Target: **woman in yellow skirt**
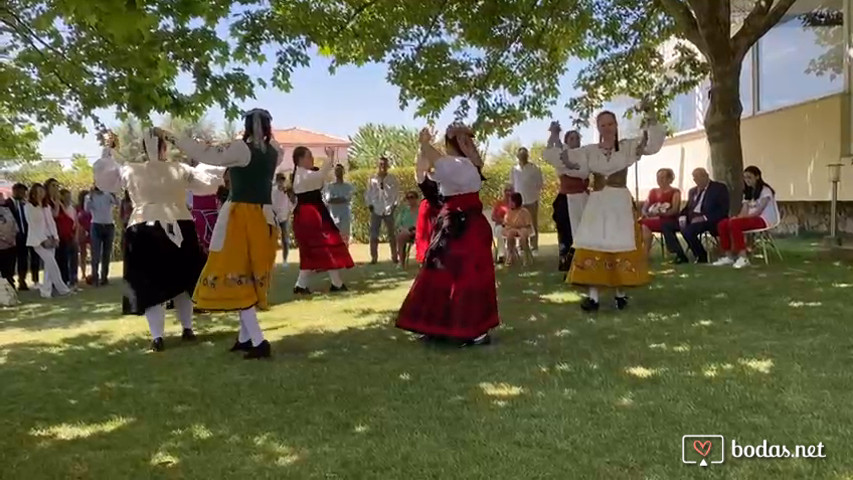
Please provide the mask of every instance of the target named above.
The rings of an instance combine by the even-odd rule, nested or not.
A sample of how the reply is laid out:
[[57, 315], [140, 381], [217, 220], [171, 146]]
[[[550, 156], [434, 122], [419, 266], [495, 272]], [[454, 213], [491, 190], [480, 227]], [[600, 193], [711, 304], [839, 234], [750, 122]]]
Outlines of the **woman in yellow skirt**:
[[[575, 149], [552, 147], [561, 151], [549, 153], [558, 154], [568, 169], [588, 169], [593, 175], [593, 191], [590, 195], [577, 230], [573, 229], [575, 252], [567, 281], [574, 285], [588, 288], [588, 295], [580, 305], [585, 312], [599, 310], [599, 288], [615, 288], [615, 304], [619, 311], [627, 307], [628, 301], [624, 288], [646, 285], [650, 280], [646, 258], [642, 245], [642, 235], [635, 213], [634, 201], [627, 187], [627, 169], [643, 156], [658, 153], [665, 139], [665, 128], [648, 116], [642, 138], [619, 140], [616, 115], [605, 110], [597, 116], [596, 122], [600, 137], [599, 143]], [[559, 144], [559, 124], [553, 122], [549, 144]]]
[[178, 139], [169, 132], [161, 130], [161, 135], [191, 158], [201, 163], [229, 167], [230, 187], [229, 199], [223, 204], [211, 238], [209, 257], [199, 279], [193, 299], [199, 309], [210, 311], [239, 311], [240, 329], [238, 337], [231, 351], [246, 351], [245, 359], [264, 358], [271, 356], [270, 344], [264, 337], [257, 318], [257, 309], [265, 310], [269, 308], [268, 295], [276, 254], [279, 231], [271, 201], [274, 172], [282, 157], [280, 149], [272, 137], [271, 116], [266, 110], [255, 109], [246, 114], [243, 139], [226, 145], [209, 146], [187, 138]]

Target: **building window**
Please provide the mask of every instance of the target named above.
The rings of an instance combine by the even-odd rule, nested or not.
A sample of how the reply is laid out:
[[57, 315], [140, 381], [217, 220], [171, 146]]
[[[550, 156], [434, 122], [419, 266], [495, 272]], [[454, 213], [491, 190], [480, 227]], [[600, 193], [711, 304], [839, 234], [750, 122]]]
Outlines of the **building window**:
[[749, 116], [754, 114], [753, 107], [753, 86], [752, 82], [753, 76], [753, 51], [751, 48], [746, 54], [742, 63], [742, 67], [739, 84], [741, 101], [743, 110], [742, 112], [742, 116]]
[[675, 133], [695, 129], [697, 128], [697, 117], [698, 113], [697, 109], [696, 94], [695, 89], [687, 92], [677, 95], [670, 104], [669, 111], [670, 118], [669, 122]]
[[792, 7], [788, 15], [759, 40], [759, 106], [762, 111], [799, 103], [842, 91], [843, 86], [843, 43], [842, 0], [826, 1], [823, 7], [815, 9], [813, 1], [799, 0]]

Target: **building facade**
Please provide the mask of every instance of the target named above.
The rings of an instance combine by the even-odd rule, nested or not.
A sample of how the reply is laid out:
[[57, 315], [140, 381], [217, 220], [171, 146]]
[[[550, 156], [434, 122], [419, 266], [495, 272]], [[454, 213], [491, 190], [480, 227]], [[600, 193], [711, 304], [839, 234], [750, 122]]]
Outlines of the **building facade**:
[[[826, 232], [829, 224], [830, 174], [828, 165], [842, 163], [839, 197], [841, 201], [839, 229], [843, 232], [853, 233], [853, 166], [851, 162], [851, 116], [853, 109], [851, 105], [850, 13], [852, 0], [798, 0], [786, 16], [753, 47], [744, 60], [740, 83], [743, 112], [741, 129], [744, 165], [757, 165], [775, 190], [784, 216], [780, 229], [791, 233], [805, 230]], [[670, 123], [675, 131], [658, 154], [643, 159], [631, 173], [639, 198], [643, 200], [655, 185], [655, 171], [666, 166], [676, 172], [676, 185], [684, 191], [692, 187], [691, 171], [698, 166], [710, 169], [710, 153], [703, 126], [709, 87], [707, 81], [690, 92], [677, 96], [670, 106]], [[632, 103], [619, 100], [607, 106], [619, 113]]]

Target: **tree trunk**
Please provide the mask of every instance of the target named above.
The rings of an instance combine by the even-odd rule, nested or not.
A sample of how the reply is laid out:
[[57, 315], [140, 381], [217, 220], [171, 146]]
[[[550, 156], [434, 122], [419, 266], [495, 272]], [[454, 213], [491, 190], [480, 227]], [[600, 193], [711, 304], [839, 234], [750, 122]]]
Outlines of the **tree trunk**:
[[730, 208], [733, 214], [740, 210], [742, 200], [743, 180], [742, 182], [743, 157], [740, 128], [742, 109], [739, 81], [741, 67], [740, 62], [733, 62], [729, 65], [716, 65], [712, 67], [709, 107], [706, 113], [704, 126], [710, 148], [711, 162], [711, 175], [714, 180], [720, 181], [728, 185], [730, 193]]

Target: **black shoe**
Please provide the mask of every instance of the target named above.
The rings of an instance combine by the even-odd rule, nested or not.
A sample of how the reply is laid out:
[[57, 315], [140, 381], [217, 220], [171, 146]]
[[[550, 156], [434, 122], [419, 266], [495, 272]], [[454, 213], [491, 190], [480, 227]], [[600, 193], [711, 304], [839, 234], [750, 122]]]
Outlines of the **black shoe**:
[[488, 333], [478, 338], [471, 339], [462, 343], [459, 347], [464, 348], [474, 346], [485, 346], [491, 344], [491, 337]]
[[294, 287], [293, 291], [294, 295], [310, 295], [311, 293], [310, 289], [296, 286], [298, 287]]
[[373, 259], [370, 261], [370, 265], [375, 265], [379, 262], [378, 261], [377, 259]]
[[687, 257], [683, 257], [679, 256], [680, 257], [676, 257], [673, 261], [673, 263], [677, 265], [682, 264], [689, 263], [689, 259]]
[[244, 359], [254, 359], [269, 358], [271, 355], [271, 349], [270, 345], [268, 341], [265, 340], [257, 346], [252, 346], [248, 351], [244, 357]]
[[154, 339], [151, 346], [151, 350], [155, 352], [162, 352], [164, 349], [164, 341], [162, 337], [159, 337]]
[[186, 329], [183, 329], [182, 338], [183, 341], [193, 341], [197, 338], [195, 334], [192, 329], [188, 328], [184, 328]]
[[252, 344], [250, 339], [244, 342], [237, 340], [234, 344], [229, 351], [232, 352], [244, 351], [248, 352], [248, 351], [252, 350]]
[[337, 287], [333, 285], [331, 286], [329, 291], [332, 292], [345, 292], [349, 291], [345, 284], [340, 285], [342, 286]]
[[109, 285], [109, 280], [105, 279], [99, 282], [100, 286], [105, 286]]
[[505, 257], [503, 256], [499, 256], [497, 259], [496, 263], [499, 264], [504, 264], [505, 262]]
[[622, 297], [617, 296], [615, 299], [616, 308], [619, 310], [624, 310], [628, 305], [628, 297], [626, 296]]
[[585, 297], [580, 305], [582, 310], [589, 312], [599, 311], [600, 306], [599, 302], [593, 300], [589, 297]]
[[29, 291], [29, 288], [25, 282], [21, 282], [23, 283], [19, 283], [18, 290], [21, 291]]

